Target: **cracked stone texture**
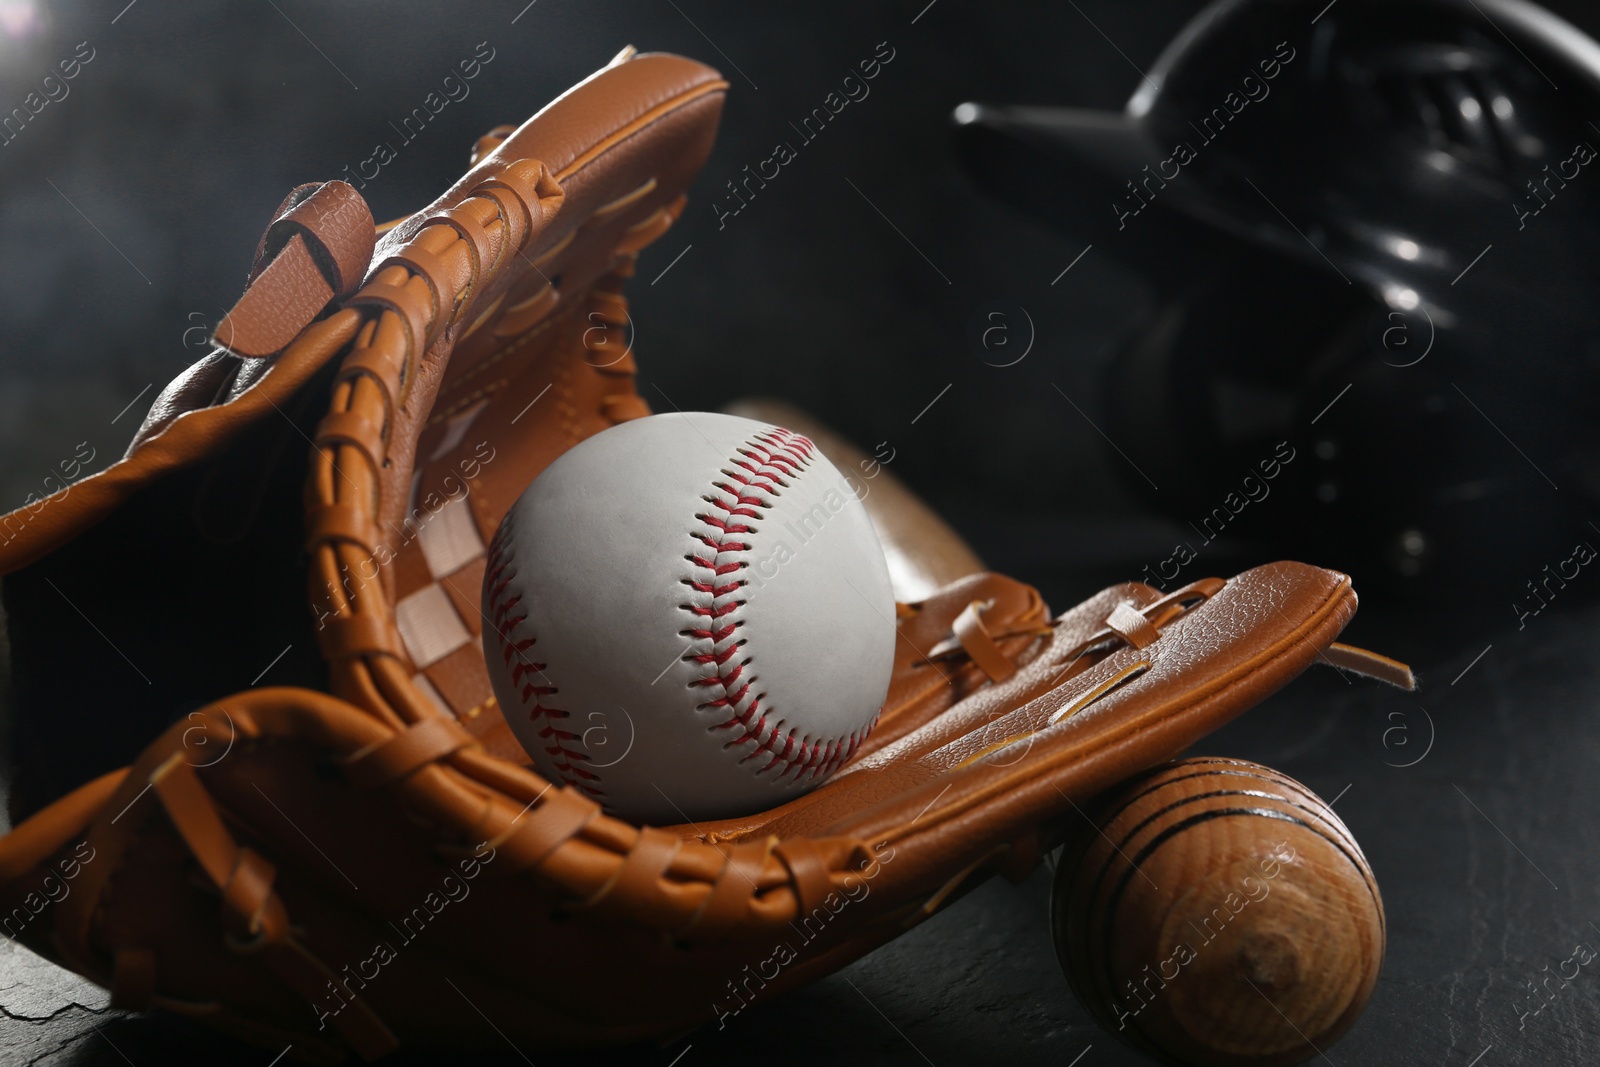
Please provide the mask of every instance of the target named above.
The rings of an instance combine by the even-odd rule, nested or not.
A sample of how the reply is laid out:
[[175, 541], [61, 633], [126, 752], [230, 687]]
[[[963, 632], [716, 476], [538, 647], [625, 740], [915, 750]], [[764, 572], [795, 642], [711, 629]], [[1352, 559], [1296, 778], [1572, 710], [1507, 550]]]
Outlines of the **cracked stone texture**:
[[[644, 390], [713, 408], [742, 395], [775, 394], [816, 412], [854, 440], [896, 446], [895, 470], [953, 521], [995, 568], [1034, 582], [1062, 606], [1165, 555], [1181, 532], [1140, 514], [1093, 427], [1064, 413], [1050, 386], [1088, 397], [1107, 353], [1153, 305], [1140, 279], [1108, 261], [1077, 267], [1071, 285], [1042, 286], [1080, 251], [977, 194], [949, 158], [945, 116], [966, 98], [1117, 108], [1199, 0], [931, 6], [847, 0], [754, 6], [715, 1], [450, 5], [324, 6], [294, 0], [248, 5], [5, 0], [0, 26], [0, 109], [12, 108], [78, 40], [92, 40], [97, 58], [0, 159], [0, 511], [14, 506], [84, 440], [96, 450], [96, 469], [122, 452], [152, 392], [197, 355], [193, 341], [236, 297], [263, 224], [289, 188], [354, 166], [480, 40], [498, 50], [463, 102], [452, 104], [364, 190], [379, 220], [409, 211], [457, 178], [472, 140], [493, 125], [522, 118], [629, 42], [708, 59], [734, 82], [721, 137], [685, 218], [643, 260], [631, 292]], [[1427, 683], [1414, 697], [1316, 670], [1201, 746], [1203, 752], [1264, 761], [1332, 799], [1365, 848], [1385, 895], [1391, 934], [1385, 969], [1368, 1012], [1318, 1063], [1495, 1067], [1600, 1062], [1600, 963], [1536, 1001], [1531, 990], [1585, 941], [1600, 948], [1600, 677], [1600, 614], [1571, 597], [1514, 632], [1499, 591], [1482, 590], [1482, 611], [1407, 611], [1368, 594], [1348, 639], [1410, 660]], [[1148, 1062], [1093, 1025], [1071, 998], [1047, 939], [1048, 872], [1019, 886], [993, 881], [910, 934], [814, 987], [668, 1046], [601, 1058], [631, 1064], [768, 1062], [1008, 1063], [1082, 1067]], [[0, 942], [0, 1065], [262, 1064], [274, 1057], [169, 1016], [111, 1013], [102, 994], [16, 947]], [[724, 181], [771, 154], [771, 145], [883, 39], [899, 51], [893, 66], [723, 232], [711, 208]], [[973, 308], [995, 295], [1021, 300], [1038, 319], [1040, 348], [1004, 376], [976, 364], [960, 342]], [[846, 183], [847, 178], [952, 278], [948, 287]], [[1223, 575], [1262, 558], [1218, 543], [1208, 560]], [[1600, 8], [1565, 0], [1548, 6], [1600, 33]], [[960, 384], [913, 427], [908, 422], [947, 382]], [[42, 12], [42, 32], [19, 40], [27, 9]], [[693, 245], [658, 285], [648, 280]], [[510, 1049], [484, 1063], [525, 1063]]]
[[0, 1026], [0, 1055], [5, 1063], [28, 1064], [45, 1062], [62, 1050], [70, 1047], [118, 1014], [108, 1011], [108, 994], [99, 987], [43, 959], [13, 941], [0, 941]]

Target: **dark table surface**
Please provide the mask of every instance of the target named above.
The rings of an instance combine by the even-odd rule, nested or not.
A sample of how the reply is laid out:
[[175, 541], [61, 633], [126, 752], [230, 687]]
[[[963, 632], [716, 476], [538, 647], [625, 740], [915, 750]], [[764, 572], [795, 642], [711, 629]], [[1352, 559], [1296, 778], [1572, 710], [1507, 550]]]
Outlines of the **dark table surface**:
[[[964, 98], [1119, 107], [1161, 45], [1201, 6], [1188, 0], [1050, 5], [804, 4], [758, 11], [729, 3], [495, 2], [455, 15], [414, 3], [328, 9], [306, 4], [19, 3], [0, 22], [0, 103], [22, 98], [46, 67], [86, 38], [97, 52], [72, 89], [0, 156], [0, 511], [15, 505], [81, 440], [92, 443], [99, 467], [120, 454], [152, 392], [197, 354], [194, 343], [237, 292], [261, 226], [288, 187], [341, 173], [481, 40], [496, 49], [470, 97], [445, 112], [367, 191], [379, 218], [398, 216], [454, 179], [479, 132], [526, 115], [630, 41], [716, 63], [733, 81], [723, 134], [687, 218], [646, 259], [632, 292], [644, 391], [689, 395], [713, 365], [723, 369], [707, 408], [747, 394], [779, 395], [819, 414], [859, 442], [894, 441], [898, 472], [948, 516], [995, 568], [1036, 583], [1061, 607], [1161, 556], [1174, 531], [1138, 510], [1095, 431], [1047, 388], [1078, 394], [1150, 300], [1142, 280], [1108, 260], [1048, 285], [1077, 251], [977, 195], [949, 158], [944, 117]], [[1201, 752], [1260, 760], [1329, 798], [1364, 847], [1385, 895], [1390, 948], [1368, 1011], [1324, 1057], [1333, 1064], [1507, 1065], [1600, 1062], [1600, 988], [1587, 970], [1542, 1003], [1529, 990], [1582, 942], [1600, 947], [1600, 822], [1591, 806], [1600, 796], [1600, 613], [1576, 592], [1519, 630], [1497, 593], [1433, 608], [1369, 594], [1347, 638], [1412, 662], [1424, 683], [1413, 695], [1316, 669], [1202, 745]], [[1130, 1064], [1148, 1062], [1097, 1027], [1072, 999], [1048, 940], [1049, 869], [1016, 886], [995, 880], [913, 932], [814, 987], [673, 1044], [618, 1056], [626, 1063], [805, 1062]], [[0, 1064], [272, 1063], [272, 1055], [161, 1015], [130, 1017], [107, 1010], [105, 994], [10, 943], [0, 942]], [[888, 39], [897, 60], [779, 187], [721, 230], [708, 204], [719, 187], [832, 88], [841, 70]], [[1003, 372], [975, 361], [964, 342], [969, 315], [999, 296], [1033, 311], [1039, 344], [1026, 363]], [[1251, 546], [1218, 546], [1210, 562], [1223, 575], [1262, 560]], [[1553, 4], [1594, 33], [1600, 12]], [[489, 1062], [552, 1061], [510, 1047]], [[687, 245], [672, 275], [646, 283]]]

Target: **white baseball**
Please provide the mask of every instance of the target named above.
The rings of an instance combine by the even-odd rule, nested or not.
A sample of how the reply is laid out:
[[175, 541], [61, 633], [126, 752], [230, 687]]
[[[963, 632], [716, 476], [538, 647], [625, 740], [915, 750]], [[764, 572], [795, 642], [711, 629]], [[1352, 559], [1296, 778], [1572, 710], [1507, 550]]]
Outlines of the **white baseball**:
[[890, 679], [895, 638], [895, 603], [882, 550], [855, 487], [802, 435], [752, 420], [711, 413], [675, 413], [626, 422], [580, 443], [553, 462], [512, 505], [491, 545], [484, 586], [485, 650], [494, 689], [508, 723], [542, 775], [579, 788], [617, 815], [655, 825], [754, 814], [817, 786], [855, 751], [876, 722]]

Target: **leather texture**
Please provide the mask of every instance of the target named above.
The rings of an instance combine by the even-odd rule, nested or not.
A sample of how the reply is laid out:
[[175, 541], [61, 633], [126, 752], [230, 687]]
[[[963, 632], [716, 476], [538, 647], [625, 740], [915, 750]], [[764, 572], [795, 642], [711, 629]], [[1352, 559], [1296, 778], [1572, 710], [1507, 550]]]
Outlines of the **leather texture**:
[[214, 336], [215, 343], [240, 356], [265, 357], [281, 351], [336, 297], [348, 297], [366, 274], [376, 239], [374, 222], [363, 198], [348, 183], [334, 181], [297, 188], [285, 201], [258, 248], [245, 293], [221, 321]]
[[[1347, 576], [1283, 562], [1165, 594], [1136, 583], [1109, 588], [1053, 619], [1034, 589], [995, 574], [971, 574], [897, 610], [894, 664], [880, 724], [847, 765], [818, 790], [763, 813], [701, 825], [639, 826], [607, 815], [582, 790], [553, 784], [528, 766], [489, 691], [477, 594], [499, 518], [533, 477], [579, 440], [650, 410], [636, 392], [623, 285], [640, 250], [668, 229], [713, 141], [726, 84], [714, 70], [677, 56], [625, 54], [514, 130], [480, 140], [472, 169], [442, 197], [378, 237], [355, 293], [340, 295], [365, 243], [359, 227], [309, 225], [296, 211], [319, 196], [349, 197], [330, 183], [289, 204], [272, 226], [227, 342], [166, 392], [126, 459], [34, 510], [5, 517], [0, 557], [22, 720], [16, 830], [0, 841], [0, 916], [35, 916], [18, 934], [28, 945], [112, 990], [120, 1007], [163, 1007], [304, 1060], [375, 1059], [401, 1045], [457, 1051], [483, 1039], [482, 1015], [522, 1048], [584, 1047], [675, 1035], [826, 974], [913, 926], [994, 873], [1023, 877], [1095, 793], [1174, 755], [1283, 685], [1328, 650], [1357, 607]], [[56, 597], [68, 593], [149, 676], [71, 669], [77, 638]], [[71, 894], [38, 908], [66, 856], [80, 864]], [[1340, 665], [1359, 671], [1378, 662], [1345, 648]]]

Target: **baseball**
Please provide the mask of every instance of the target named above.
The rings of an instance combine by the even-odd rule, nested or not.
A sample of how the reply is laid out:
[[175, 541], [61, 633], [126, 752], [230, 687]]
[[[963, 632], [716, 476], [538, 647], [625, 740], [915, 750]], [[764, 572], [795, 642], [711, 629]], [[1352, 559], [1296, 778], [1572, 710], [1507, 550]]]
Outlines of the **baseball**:
[[673, 413], [622, 423], [571, 448], [547, 468], [509, 509], [491, 545], [484, 583], [485, 651], [493, 687], [507, 721], [541, 775], [578, 788], [614, 814], [636, 821], [667, 824], [750, 814], [767, 809], [819, 785], [855, 752], [874, 725], [888, 689], [895, 641], [895, 603], [881, 547], [854, 485], [803, 436], [761, 422], [713, 413]]

